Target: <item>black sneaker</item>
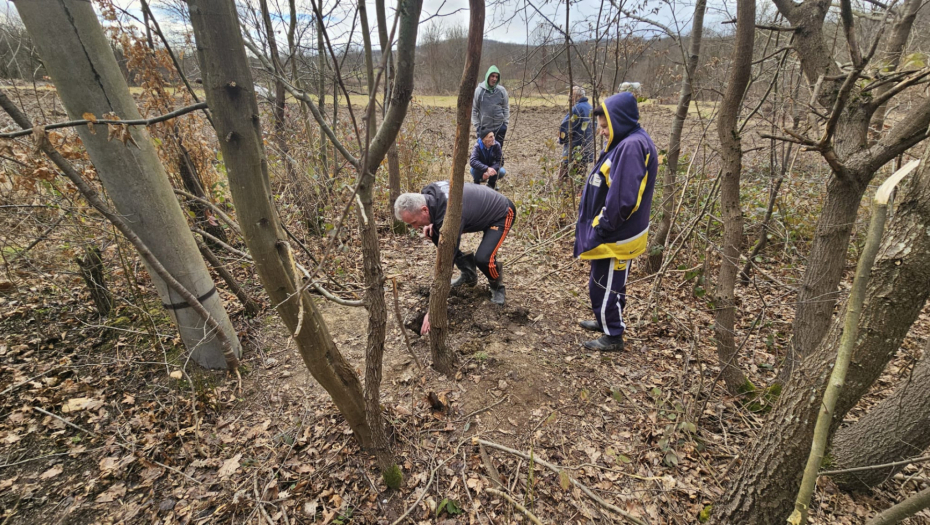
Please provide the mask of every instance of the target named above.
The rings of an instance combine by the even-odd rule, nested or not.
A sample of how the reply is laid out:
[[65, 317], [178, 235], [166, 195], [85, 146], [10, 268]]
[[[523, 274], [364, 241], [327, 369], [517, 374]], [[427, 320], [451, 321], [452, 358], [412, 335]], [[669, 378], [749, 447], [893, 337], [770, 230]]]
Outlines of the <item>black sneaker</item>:
[[618, 336], [611, 336], [605, 335], [597, 339], [584, 342], [583, 347], [590, 350], [605, 351], [613, 351], [618, 352], [624, 350], [624, 344], [622, 335]]
[[506, 301], [505, 285], [501, 285], [496, 288], [492, 288], [491, 291], [492, 296], [491, 298], [491, 302], [498, 305], [503, 306]]
[[603, 331], [600, 325], [597, 321], [585, 320], [578, 323], [581, 328], [594, 332], [603, 332]]

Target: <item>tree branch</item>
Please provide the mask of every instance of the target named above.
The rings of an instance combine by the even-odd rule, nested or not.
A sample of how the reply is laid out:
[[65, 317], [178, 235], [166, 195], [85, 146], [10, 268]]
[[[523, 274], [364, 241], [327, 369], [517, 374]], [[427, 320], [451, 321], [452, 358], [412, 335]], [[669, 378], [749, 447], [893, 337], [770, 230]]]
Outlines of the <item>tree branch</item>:
[[[199, 103], [184, 107], [157, 117], [147, 119], [125, 120], [106, 120], [104, 119], [92, 120], [83, 119], [51, 124], [44, 126], [45, 131], [88, 124], [123, 125], [144, 125], [146, 126], [162, 122], [195, 111], [208, 108], [206, 101]], [[32, 134], [35, 128], [31, 127], [20, 131], [5, 133], [0, 133], [0, 138], [5, 138], [10, 139]]]
[[314, 101], [302, 90], [295, 87], [286, 79], [275, 71], [275, 69], [268, 59], [254, 43], [246, 40], [244, 44], [260, 61], [267, 72], [282, 82], [285, 88], [289, 93], [308, 107], [320, 127], [341, 154], [354, 168], [358, 169], [360, 164], [358, 159], [348, 151], [344, 145], [336, 136], [334, 132], [327, 124], [325, 118]]

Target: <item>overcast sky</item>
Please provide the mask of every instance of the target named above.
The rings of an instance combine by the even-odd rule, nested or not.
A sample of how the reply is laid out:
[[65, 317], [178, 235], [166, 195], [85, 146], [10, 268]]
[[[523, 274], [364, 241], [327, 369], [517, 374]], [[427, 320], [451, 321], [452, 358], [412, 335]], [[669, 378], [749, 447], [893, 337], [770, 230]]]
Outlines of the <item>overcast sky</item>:
[[[527, 42], [527, 37], [538, 24], [548, 25], [552, 23], [564, 28], [565, 2], [540, 0], [532, 0], [532, 5], [524, 0], [489, 1], [486, 16], [486, 38], [499, 41], [523, 44]], [[427, 20], [431, 23], [441, 23], [445, 27], [457, 25], [467, 28], [468, 20], [468, 0], [424, 0], [421, 20]], [[648, 0], [646, 10], [639, 12], [645, 17], [673, 27], [676, 21], [686, 34], [690, 26], [690, 3], [676, 2], [677, 19], [670, 6], [660, 0]], [[602, 0], [580, 0], [571, 6], [571, 23], [574, 34], [581, 34], [588, 22], [594, 24]], [[116, 4], [141, 19], [141, 3], [137, 0], [115, 0]], [[179, 28], [166, 19], [166, 13], [158, 9], [158, 0], [150, 0], [161, 25], [167, 31], [171, 31], [172, 27]], [[711, 26], [726, 18], [722, 11], [723, 4], [719, 8], [709, 7], [707, 24]], [[308, 0], [298, 0], [298, 10], [309, 17], [311, 10]], [[375, 26], [375, 5], [373, 1], [367, 0], [369, 8], [370, 25]], [[287, 0], [268, 0], [273, 9], [279, 4], [286, 13]], [[0, 0], [4, 12], [15, 9], [9, 0]], [[334, 5], [334, 0], [324, 0], [324, 5], [328, 7]], [[648, 25], [639, 23], [638, 27], [644, 31], [650, 29]], [[334, 35], [341, 31], [333, 29], [330, 33]], [[388, 0], [388, 5], [395, 5], [394, 0]], [[348, 30], [348, 22], [343, 22], [344, 27]], [[342, 1], [347, 7], [352, 2]]]

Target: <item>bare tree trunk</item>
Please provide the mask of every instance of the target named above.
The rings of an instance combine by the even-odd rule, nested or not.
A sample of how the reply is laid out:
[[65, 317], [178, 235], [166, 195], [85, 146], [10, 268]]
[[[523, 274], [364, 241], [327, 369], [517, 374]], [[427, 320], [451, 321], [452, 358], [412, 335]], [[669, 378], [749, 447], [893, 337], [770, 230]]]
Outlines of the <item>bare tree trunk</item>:
[[[137, 235], [174, 279], [201, 301], [233, 346], [232, 350], [238, 359], [240, 350], [237, 336], [197, 247], [149, 136], [145, 128], [131, 127], [127, 133], [135, 145], [108, 140], [106, 131], [93, 133], [85, 125], [76, 129], [97, 170], [98, 175], [120, 214], [128, 220]], [[138, 110], [91, 4], [77, 0], [18, 0], [15, 5], [40, 53], [71, 119], [80, 119], [86, 112], [101, 118], [105, 113], [114, 113], [124, 119], [141, 119]], [[194, 360], [201, 365], [210, 368], [225, 368], [227, 364], [222, 341], [205, 328], [205, 319], [191, 307], [146, 263], [151, 277], [162, 301], [168, 310]]]
[[456, 358], [446, 344], [448, 327], [447, 300], [450, 288], [454, 254], [460, 230], [465, 169], [471, 133], [471, 111], [482, 51], [485, 13], [485, 0], [469, 0], [470, 16], [466, 60], [459, 87], [456, 120], [456, 137], [451, 168], [449, 198], [437, 253], [437, 260], [430, 295], [429, 311], [430, 317], [430, 345], [434, 368], [451, 377]]
[[[394, 216], [393, 211], [394, 203], [401, 193], [400, 166], [396, 140], [391, 145], [387, 153], [389, 182], [389, 205], [388, 212], [392, 218], [392, 232], [403, 235], [407, 230], [406, 224]], [[378, 21], [379, 38], [381, 46], [381, 52], [390, 54], [386, 61], [388, 70], [387, 79], [385, 83], [384, 113], [387, 111], [395, 76], [395, 67], [389, 39], [384, 0], [377, 0], [376, 5], [376, 13]]]
[[[903, 54], [918, 12], [923, 4], [922, 0], [905, 0], [904, 4], [892, 29], [891, 34], [885, 48], [882, 67], [888, 71], [897, 69]], [[880, 133], [883, 129], [888, 104], [886, 102], [875, 111], [870, 127]], [[893, 83], [887, 83], [875, 90], [875, 96], [881, 96], [893, 87]]]
[[854, 181], [833, 178], [828, 183], [826, 197], [808, 259], [811, 263], [806, 270], [798, 293], [792, 340], [788, 345], [786, 358], [779, 372], [779, 383], [787, 381], [797, 364], [817, 346], [830, 326], [833, 311], [839, 294], [838, 285], [846, 267], [846, 255], [851, 234], [863, 194], [867, 186]]
[[735, 325], [735, 303], [734, 292], [739, 261], [739, 248], [742, 238], [743, 220], [740, 203], [740, 181], [742, 162], [741, 140], [738, 134], [737, 122], [745, 90], [751, 75], [755, 22], [755, 0], [738, 0], [736, 37], [727, 88], [721, 103], [717, 129], [720, 143], [723, 168], [721, 183], [720, 198], [724, 230], [721, 262], [715, 292], [715, 335], [722, 376], [729, 392], [734, 395], [746, 393], [755, 389], [739, 368], [737, 352], [734, 335]]
[[262, 143], [262, 135], [254, 89], [234, 4], [223, 0], [190, 0], [190, 12], [207, 101], [211, 106], [233, 196], [244, 237], [263, 285], [292, 337], [309, 371], [328, 392], [362, 445], [367, 448], [372, 445], [372, 435], [367, 422], [361, 384], [353, 368], [338, 351], [313, 300], [303, 287], [302, 280], [295, 266], [293, 254], [274, 205]]
[[99, 316], [103, 318], [108, 316], [112, 308], [112, 297], [106, 284], [100, 250], [96, 247], [89, 247], [85, 248], [85, 255], [84, 260], [75, 256], [75, 261], [80, 268], [80, 272], [89, 290]]
[[[382, 363], [387, 320], [387, 310], [384, 295], [384, 277], [381, 265], [377, 224], [373, 206], [375, 173], [397, 136], [412, 98], [415, 47], [419, 14], [422, 7], [422, 0], [403, 0], [399, 6], [397, 15], [401, 17], [398, 40], [398, 74], [394, 91], [382, 123], [373, 137], [366, 141], [367, 149], [360, 171], [359, 197], [362, 204], [359, 215], [366, 289], [364, 300], [369, 314], [368, 336], [366, 347], [366, 368], [365, 397], [368, 420], [373, 440], [372, 447], [383, 472], [394, 464], [380, 410], [380, 386], [382, 374]], [[372, 68], [369, 72], [369, 105], [367, 113], [370, 131], [374, 126], [376, 111], [374, 72]], [[367, 29], [367, 22], [363, 20], [363, 27]], [[369, 42], [367, 56], [371, 55]]]
[[664, 248], [671, 230], [673, 217], [677, 200], [677, 176], [683, 129], [689, 110], [693, 92], [693, 76], [699, 61], [701, 43], [703, 32], [703, 22], [706, 9], [706, 0], [698, 0], [695, 5], [690, 36], [690, 48], [681, 85], [680, 94], [669, 138], [669, 146], [663, 178], [662, 209], [661, 219], [647, 254], [646, 272], [650, 274], [657, 272], [661, 267], [664, 255]]
[[[917, 362], [909, 376], [904, 378], [893, 394], [870, 409], [866, 415], [851, 425], [837, 430], [833, 443], [831, 468], [841, 470], [872, 465], [879, 465], [901, 461], [918, 456], [930, 446], [930, 391], [927, 387], [930, 382], [930, 345], [924, 347], [923, 358]], [[832, 475], [834, 482], [845, 490], [869, 490], [889, 479], [907, 465]]]
[[279, 156], [286, 169], [287, 180], [291, 183], [296, 182], [295, 169], [289, 157], [289, 148], [287, 143], [285, 114], [286, 104], [286, 95], [284, 85], [279, 76], [284, 76], [284, 71], [281, 65], [274, 29], [266, 0], [260, 0], [259, 2], [272, 62], [275, 70], [274, 83], [274, 90], [273, 115], [274, 119], [273, 126], [275, 141], [279, 152]]
[[[846, 383], [834, 410], [831, 433], [880, 375], [897, 350], [930, 295], [930, 236], [925, 235], [930, 225], [930, 172], [923, 163], [920, 171], [911, 182], [888, 229], [872, 273]], [[842, 330], [842, 320], [836, 320], [816, 351], [799, 363], [751, 447], [713, 512], [713, 523], [725, 524], [740, 523], [771, 525], [784, 523], [791, 510], [809, 452], [815, 424]]]
[[[327, 60], [325, 51], [323, 34], [324, 28], [322, 18], [316, 16], [317, 55], [318, 85], [318, 103], [321, 114], [325, 115], [325, 107], [326, 89], [325, 74], [327, 67]], [[323, 169], [321, 171], [321, 182], [325, 184], [328, 189], [329, 186], [329, 175], [327, 172], [327, 153], [326, 149], [327, 141], [326, 135], [321, 126], [320, 133], [320, 163]], [[334, 131], [335, 129], [335, 112], [334, 114]], [[336, 102], [334, 97], [334, 112]]]

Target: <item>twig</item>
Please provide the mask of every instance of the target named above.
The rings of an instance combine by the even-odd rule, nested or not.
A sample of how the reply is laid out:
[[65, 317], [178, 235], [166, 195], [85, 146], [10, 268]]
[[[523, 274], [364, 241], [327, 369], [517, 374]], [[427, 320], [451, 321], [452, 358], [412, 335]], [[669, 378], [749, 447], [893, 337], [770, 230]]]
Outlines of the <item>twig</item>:
[[0, 396], [6, 395], [8, 393], [16, 389], [50, 373], [62, 367], [58, 366], [50, 369], [42, 373], [25, 380], [9, 387], [0, 393]]
[[[628, 521], [637, 525], [646, 525], [649, 523], [644, 518], [640, 518], [629, 513], [612, 504], [607, 502], [597, 495], [588, 487], [570, 476], [569, 477], [570, 481], [583, 492], [593, 499], [597, 503], [604, 508], [613, 512], [624, 518]], [[487, 446], [513, 454], [528, 460], [530, 459], [530, 455], [520, 451], [482, 439], [474, 438], [472, 442]], [[564, 470], [558, 466], [533, 456], [533, 462], [546, 467], [560, 475]]]
[[240, 235], [242, 235], [242, 232], [237, 222], [232, 219], [224, 212], [208, 200], [201, 198], [182, 190], [174, 188], [174, 193], [195, 201], [208, 207], [219, 217]]
[[837, 474], [841, 474], [857, 472], [895, 467], [903, 465], [915, 464], [930, 461], [930, 456], [923, 456], [921, 457], [913, 458], [884, 464], [864, 466], [845, 469], [823, 471], [819, 472], [821, 476], [828, 476]]
[[[165, 121], [197, 110], [204, 109], [208, 107], [206, 102], [201, 102], [196, 104], [184, 107], [157, 117], [149, 119], [121, 120], [111, 120], [103, 119], [93, 120], [83, 119], [52, 124], [44, 126], [45, 131], [88, 124], [125, 125], [149, 125]], [[32, 134], [35, 128], [29, 128], [7, 133], [0, 133], [0, 138], [6, 138], [10, 139]]]
[[428, 492], [430, 486], [431, 486], [436, 472], [450, 460], [457, 456], [454, 454], [437, 465], [432, 470], [428, 481], [416, 501], [396, 520], [391, 525], [399, 525], [420, 503]]
[[424, 368], [422, 364], [412, 348], [407, 332], [404, 327], [400, 310], [399, 304], [397, 282], [395, 277], [391, 277], [392, 284], [395, 312], [396, 317], [399, 328], [403, 335], [408, 351], [413, 358], [421, 372]]
[[492, 488], [485, 488], [484, 491], [502, 498], [506, 500], [525, 516], [532, 522], [538, 525], [542, 525], [542, 522], [532, 513], [522, 505], [517, 502], [511, 497], [502, 491]]
[[53, 457], [69, 455], [74, 455], [97, 451], [106, 448], [102, 446], [96, 448], [83, 450], [78, 452], [74, 451], [65, 452], [45, 455], [0, 465], [0, 469], [19, 465], [35, 461], [38, 461]]
[[197, 227], [191, 227], [191, 231], [192, 231], [215, 243], [224, 249], [238, 256], [251, 261], [252, 259], [251, 255], [235, 248], [211, 234]]
[[502, 398], [495, 403], [486, 407], [476, 410], [463, 417], [456, 420], [453, 422], [460, 422], [468, 419], [472, 417], [477, 414], [485, 412], [499, 405], [510, 398], [509, 394], [508, 394]]
[[67, 214], [63, 215], [53, 224], [41, 235], [32, 242], [24, 249], [18, 253], [12, 258], [10, 259], [10, 263], [17, 261], [34, 247], [41, 242], [45, 240], [48, 236], [67, 216]]
[[[54, 418], [73, 428], [90, 435], [100, 437], [100, 434], [84, 428], [73, 423], [64, 418], [38, 407], [33, 406], [33, 410]], [[202, 484], [202, 482], [175, 468], [147, 458], [145, 459], [161, 467], [181, 475], [189, 480], [198, 484]], [[127, 451], [135, 455], [138, 453], [127, 445], [116, 440], [114, 443]]]
[[[357, 307], [364, 306], [364, 302], [361, 300], [346, 300], [336, 296], [324, 288], [318, 282], [312, 282], [310, 286], [311, 286], [315, 289], [327, 299], [336, 303], [344, 306]], [[298, 267], [308, 280], [311, 278], [309, 272], [301, 265], [295, 262], [295, 265]]]

